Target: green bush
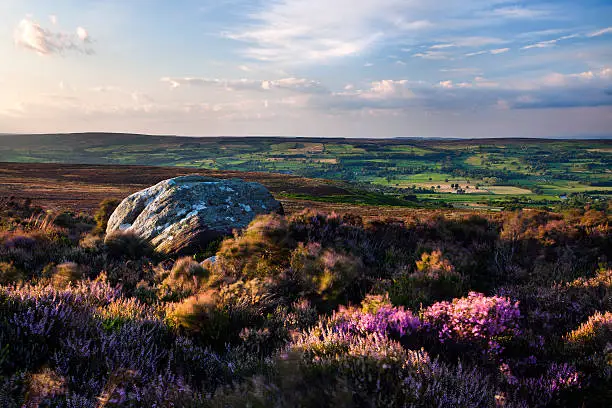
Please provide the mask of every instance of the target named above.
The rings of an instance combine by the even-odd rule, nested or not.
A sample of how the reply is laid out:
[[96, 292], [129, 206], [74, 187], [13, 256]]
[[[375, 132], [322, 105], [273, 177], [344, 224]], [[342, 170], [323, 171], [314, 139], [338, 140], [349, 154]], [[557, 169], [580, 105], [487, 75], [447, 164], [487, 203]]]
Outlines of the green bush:
[[94, 215], [94, 220], [96, 223], [93, 233], [96, 234], [101, 235], [105, 233], [107, 228], [108, 221], [114, 211], [118, 206], [120, 204], [120, 200], [114, 199], [104, 199], [100, 204], [97, 210]]
[[413, 310], [417, 310], [422, 306], [426, 307], [438, 301], [449, 300], [460, 297], [464, 294], [464, 280], [460, 274], [456, 272], [454, 268], [447, 260], [443, 258], [440, 251], [434, 251], [431, 253], [423, 253], [421, 259], [416, 262], [416, 272], [399, 274], [393, 281], [388, 289], [393, 304], [398, 305], [405, 306]]

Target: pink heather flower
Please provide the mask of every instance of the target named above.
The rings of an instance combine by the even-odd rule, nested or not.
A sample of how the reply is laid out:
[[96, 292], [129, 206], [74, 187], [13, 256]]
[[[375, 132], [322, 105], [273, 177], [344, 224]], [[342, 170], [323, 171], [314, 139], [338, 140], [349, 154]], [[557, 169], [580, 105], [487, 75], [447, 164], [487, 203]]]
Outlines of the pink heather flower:
[[338, 312], [336, 312], [332, 318], [332, 322], [337, 330], [348, 332], [365, 334], [370, 333], [377, 333], [381, 335], [396, 335], [403, 336], [408, 335], [418, 329], [420, 322], [418, 318], [413, 315], [411, 311], [406, 310], [402, 307], [394, 307], [388, 303], [384, 303], [375, 310], [370, 312], [357, 308], [346, 308], [341, 306]]
[[518, 302], [512, 303], [509, 299], [497, 296], [487, 297], [480, 293], [470, 292], [467, 298], [455, 299], [451, 302], [439, 302], [426, 309], [423, 314], [424, 326], [432, 330], [437, 330], [441, 342], [448, 340], [468, 342], [483, 342], [487, 351], [495, 356], [504, 350], [496, 339], [501, 336], [512, 336], [519, 333], [518, 324], [520, 313]]

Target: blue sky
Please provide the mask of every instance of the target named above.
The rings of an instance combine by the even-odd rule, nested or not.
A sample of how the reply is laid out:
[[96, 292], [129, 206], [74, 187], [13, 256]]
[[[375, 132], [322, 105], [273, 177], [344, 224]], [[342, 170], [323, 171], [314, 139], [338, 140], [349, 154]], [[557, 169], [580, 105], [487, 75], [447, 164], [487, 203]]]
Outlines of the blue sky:
[[608, 0], [557, 1], [453, 0], [198, 0], [61, 0], [1, 0], [0, 15], [0, 133], [106, 131], [190, 135], [276, 135], [381, 137], [398, 136], [477, 137], [525, 136], [599, 136], [612, 134], [612, 3]]

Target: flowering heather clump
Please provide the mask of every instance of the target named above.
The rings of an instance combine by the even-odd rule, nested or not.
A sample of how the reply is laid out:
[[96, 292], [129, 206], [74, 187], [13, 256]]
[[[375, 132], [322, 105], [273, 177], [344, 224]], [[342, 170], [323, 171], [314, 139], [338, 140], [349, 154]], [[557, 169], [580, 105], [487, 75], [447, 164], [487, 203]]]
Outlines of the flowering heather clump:
[[532, 378], [517, 378], [513, 376], [509, 368], [505, 367], [502, 370], [502, 375], [506, 382], [511, 385], [510, 390], [513, 400], [529, 402], [528, 406], [546, 406], [559, 398], [561, 393], [573, 390], [577, 390], [581, 388], [581, 375], [574, 366], [566, 363], [563, 364], [553, 363], [547, 369], [545, 373], [538, 377]]
[[323, 325], [319, 326], [300, 336], [290, 345], [288, 352], [297, 352], [304, 353], [303, 357], [316, 364], [321, 364], [327, 361], [340, 361], [345, 358], [356, 357], [364, 357], [383, 363], [405, 364], [411, 355], [410, 361], [426, 358], [428, 361], [428, 356], [424, 353], [424, 357], [417, 353], [408, 352], [398, 343], [379, 333], [373, 332], [360, 337], [345, 331], [340, 331], [328, 328]]
[[338, 312], [335, 313], [331, 319], [334, 327], [342, 332], [348, 332], [365, 334], [370, 333], [376, 333], [382, 335], [402, 336], [411, 334], [419, 328], [421, 321], [408, 310], [406, 310], [402, 307], [393, 307], [390, 303], [388, 299], [381, 296], [368, 296], [364, 301], [361, 308], [352, 307], [348, 308], [341, 306]]
[[489, 378], [476, 368], [468, 368], [461, 365], [450, 366], [436, 360], [432, 361], [426, 351], [406, 350], [397, 342], [377, 333], [362, 335], [339, 331], [320, 325], [293, 341], [287, 351], [287, 357], [297, 352], [301, 359], [301, 369], [313, 375], [317, 375], [321, 383], [333, 384], [341, 379], [346, 381], [347, 392], [353, 396], [354, 406], [395, 407], [409, 406], [414, 407], [431, 406], [454, 407], [477, 407], [493, 405], [495, 388]]
[[511, 337], [519, 333], [518, 321], [520, 317], [518, 302], [514, 303], [506, 298], [496, 296], [492, 297], [487, 297], [482, 294], [470, 292], [467, 298], [455, 299], [451, 302], [441, 302], [435, 304], [423, 311], [423, 319], [424, 325], [427, 329], [437, 331], [440, 341], [444, 343], [448, 340], [463, 343], [477, 344], [489, 353], [499, 354], [503, 349], [499, 342], [501, 337]]

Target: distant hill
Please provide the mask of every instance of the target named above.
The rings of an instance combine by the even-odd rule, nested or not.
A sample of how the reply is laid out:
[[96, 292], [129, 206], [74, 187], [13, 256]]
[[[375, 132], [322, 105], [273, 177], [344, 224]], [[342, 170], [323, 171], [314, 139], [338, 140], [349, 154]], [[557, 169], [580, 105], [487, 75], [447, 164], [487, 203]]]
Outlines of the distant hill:
[[606, 199], [612, 190], [612, 140], [501, 138], [473, 139], [443, 139], [421, 138], [367, 139], [271, 137], [186, 137], [107, 133], [0, 135], [0, 161], [22, 163], [47, 163], [181, 167], [218, 171], [266, 172], [320, 179], [330, 179], [375, 188], [379, 194], [416, 194], [420, 200], [466, 206], [500, 207], [513, 200], [526, 205], [546, 205], [559, 201], [561, 197], [583, 194]]

